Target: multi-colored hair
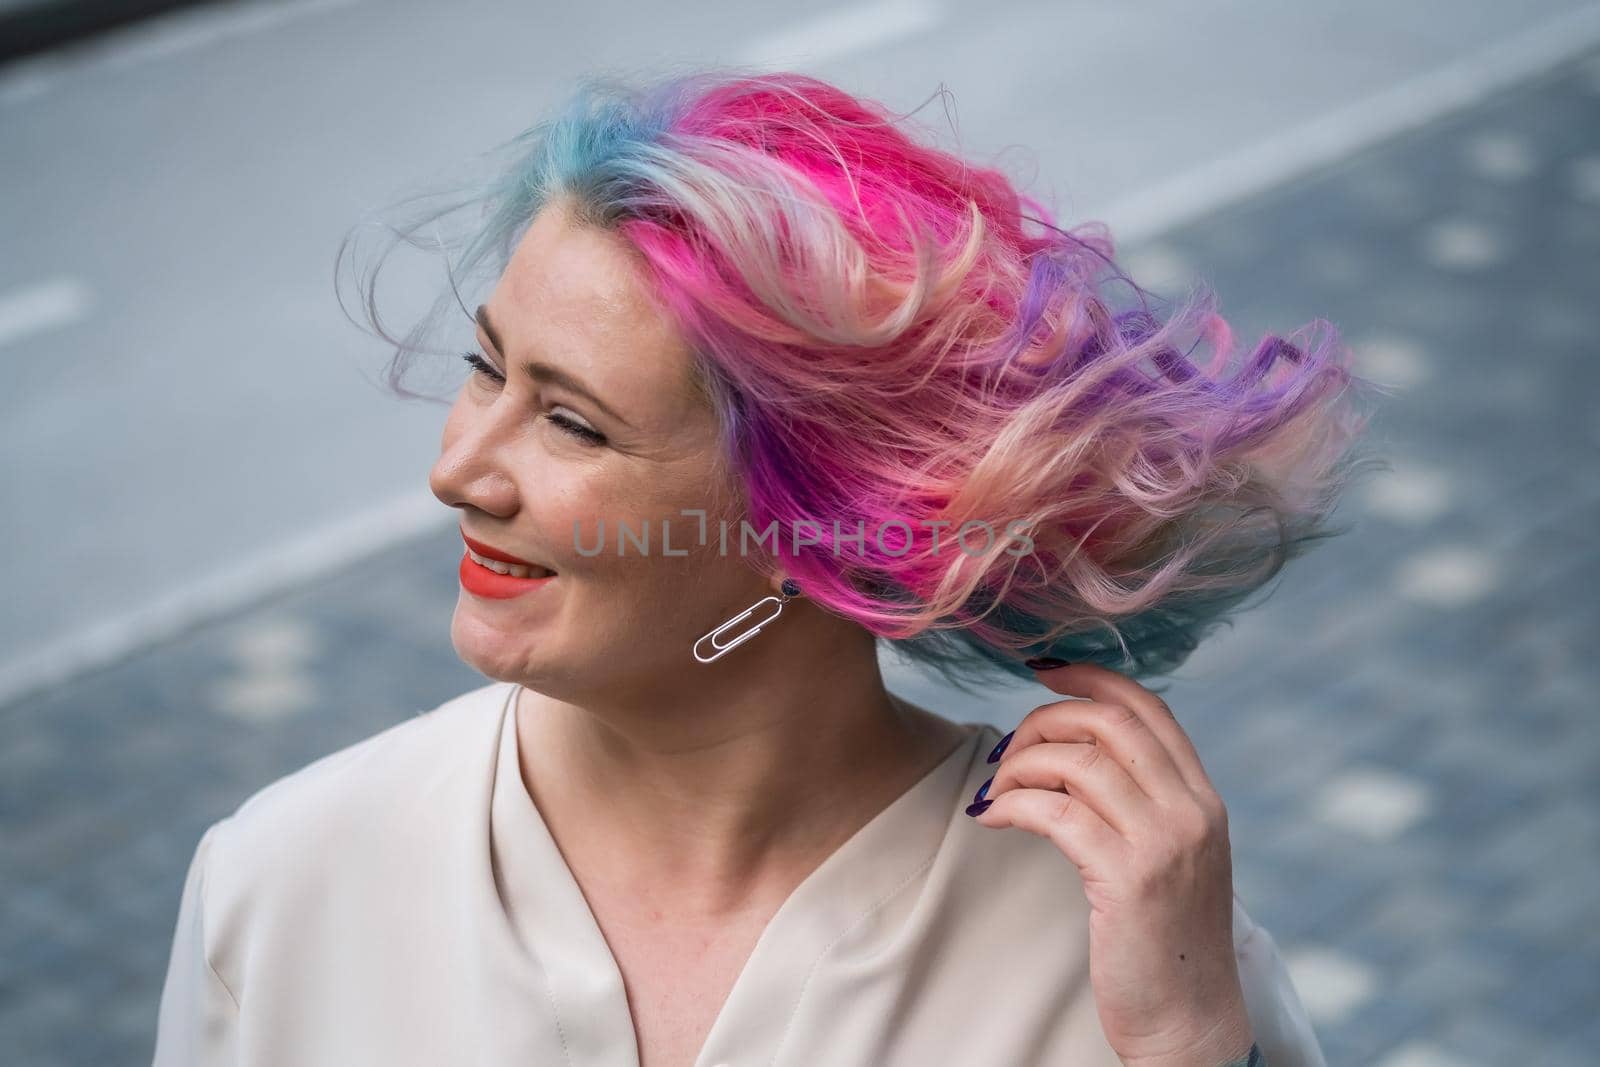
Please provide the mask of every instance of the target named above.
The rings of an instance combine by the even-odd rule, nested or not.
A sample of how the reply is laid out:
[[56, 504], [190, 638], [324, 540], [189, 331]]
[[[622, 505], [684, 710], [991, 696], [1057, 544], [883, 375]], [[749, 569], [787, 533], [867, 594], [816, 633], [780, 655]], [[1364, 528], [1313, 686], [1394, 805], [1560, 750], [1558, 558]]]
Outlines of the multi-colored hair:
[[[696, 354], [696, 378], [719, 419], [723, 460], [741, 488], [752, 528], [786, 531], [769, 566], [793, 576], [811, 601], [860, 625], [960, 688], [1002, 674], [1031, 679], [1023, 659], [1039, 655], [1098, 662], [1138, 678], [1172, 672], [1212, 629], [1314, 541], [1341, 532], [1326, 525], [1343, 485], [1361, 465], [1355, 446], [1368, 419], [1355, 402], [1382, 389], [1353, 375], [1336, 331], [1321, 319], [1285, 337], [1266, 335], [1235, 368], [1235, 338], [1202, 284], [1171, 314], [1117, 266], [1106, 226], [1092, 222], [1065, 229], [1002, 174], [913, 137], [909, 123], [876, 104], [801, 73], [697, 72], [640, 85], [599, 78], [584, 82], [562, 111], [509, 142], [515, 158], [473, 202], [479, 217], [453, 274], [501, 270], [538, 210], [560, 199], [579, 220], [622, 236], [638, 253], [662, 310], [673, 318]], [[819, 542], [790, 552], [788, 532], [802, 525]]]

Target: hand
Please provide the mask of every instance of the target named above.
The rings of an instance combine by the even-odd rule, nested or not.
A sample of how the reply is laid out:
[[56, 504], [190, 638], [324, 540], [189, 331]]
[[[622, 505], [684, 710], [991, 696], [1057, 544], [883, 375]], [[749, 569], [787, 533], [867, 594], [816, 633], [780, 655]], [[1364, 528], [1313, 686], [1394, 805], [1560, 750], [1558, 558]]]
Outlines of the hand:
[[1253, 1043], [1233, 944], [1231, 855], [1226, 811], [1191, 742], [1164, 701], [1133, 680], [1093, 663], [1040, 668], [1039, 681], [1057, 693], [1078, 698], [1044, 704], [1027, 713], [1006, 744], [991, 784], [969, 811], [985, 827], [1018, 827], [1051, 840], [1079, 870], [1090, 907], [1090, 975], [1101, 1025], [1112, 1048], [1129, 1067], [1215, 1067], [1244, 1057]]

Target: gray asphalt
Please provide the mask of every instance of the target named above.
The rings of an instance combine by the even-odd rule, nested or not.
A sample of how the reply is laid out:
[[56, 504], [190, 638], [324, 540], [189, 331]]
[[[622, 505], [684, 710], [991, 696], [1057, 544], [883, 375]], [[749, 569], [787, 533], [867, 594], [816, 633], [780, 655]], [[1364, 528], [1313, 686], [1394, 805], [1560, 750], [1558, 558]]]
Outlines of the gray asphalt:
[[[1038, 134], [1047, 99], [994, 42], [1042, 52], [1039, 37], [997, 20], [945, 23], [817, 66], [841, 81], [888, 84], [906, 101], [941, 76], [957, 92], [968, 137], [1040, 145], [1041, 174], [1074, 172], [1075, 197], [1125, 221], [1135, 276], [1208, 279], [1243, 339], [1326, 316], [1353, 342], [1363, 370], [1398, 391], [1373, 431], [1394, 466], [1341, 509], [1353, 529], [1291, 566], [1269, 599], [1202, 647], [1167, 694], [1229, 805], [1239, 895], [1279, 942], [1333, 1063], [1404, 1067], [1592, 1065], [1600, 1036], [1600, 732], [1593, 720], [1600, 624], [1600, 373], [1593, 282], [1600, 269], [1600, 49], [1474, 99], [1515, 64], [1502, 46], [1469, 83], [1412, 78], [1388, 106], [1455, 93], [1463, 103], [1445, 115], [1238, 198], [1220, 187], [1249, 181], [1234, 164], [1196, 170], [1195, 188], [1135, 178], [1182, 173], [1201, 149], [1289, 171], [1251, 143], [1325, 153], [1353, 123], [1294, 122], [1273, 82], [1324, 86], [1331, 107], [1417, 58], [1526, 27], [1527, 12], [1449, 5], [1474, 17], [1416, 23], [1303, 25], [1251, 60], [1237, 41], [1198, 56], [1168, 23], [1163, 79], [1187, 130], [1149, 98], [1104, 92], [1094, 157]], [[333, 311], [322, 267], [353, 214], [518, 121], [486, 118], [483, 101], [519, 117], [580, 66], [579, 47], [615, 61], [702, 49], [713, 24], [739, 43], [757, 39], [748, 8], [654, 29], [599, 33], [604, 10], [553, 33], [574, 46], [543, 70], [508, 75], [505, 58], [537, 47], [468, 23], [391, 9], [383, 37], [352, 4], [291, 10], [274, 26], [144, 45], [0, 77], [0, 211], [7, 212], [0, 332], [7, 328], [6, 296], [57, 278], [53, 306], [82, 316], [9, 342], [1, 516], [10, 539], [2, 645], [14, 656], [155, 603], [220, 611], [214, 620], [0, 705], [0, 1044], [7, 1062], [50, 1065], [147, 1061], [183, 872], [202, 829], [268, 782], [482, 681], [455, 659], [447, 636], [459, 547], [449, 526], [403, 504], [423, 486], [441, 412], [391, 402], [355, 371], [376, 356]], [[888, 659], [893, 688], [948, 715], [1010, 724], [1049, 695], [1035, 686], [958, 698]], [[1089, 89], [1087, 69], [1126, 89], [1131, 28], [1070, 7], [1088, 54], [1056, 79]], [[172, 595], [237, 559], [269, 578], [208, 601]], [[1266, 35], [1309, 16], [1240, 3], [1207, 17]], [[299, 539], [341, 565], [317, 577], [283, 544]], [[301, 537], [328, 528], [369, 533], [374, 551]], [[455, 78], [476, 102], [471, 118], [436, 105]], [[985, 76], [951, 74], [963, 54], [986, 56]], [[1207, 85], [1214, 114], [1172, 89]], [[1185, 220], [1176, 206], [1210, 196], [1220, 205]], [[442, 62], [405, 66], [433, 47]]]
[[[1284, 5], [1258, 0], [1200, 7], [1171, 0], [1138, 6], [1050, 2], [973, 5], [913, 0], [812, 9], [770, 2], [683, 5], [369, 2], [304, 0], [204, 7], [0, 73], [0, 346], [8, 387], [0, 393], [0, 569], [0, 702], [449, 519], [424, 487], [443, 408], [389, 397], [374, 382], [388, 352], [342, 317], [331, 290], [337, 242], [359, 218], [533, 122], [581, 73], [729, 62], [798, 65], [909, 111], [945, 85], [962, 150], [1003, 160], [1072, 218], [1105, 217], [1125, 235], [1148, 234], [1339, 142], [1595, 32], [1596, 5], [1559, 0]], [[437, 286], [443, 275], [419, 258], [403, 279]], [[4, 328], [17, 301], [35, 308], [33, 327]], [[935, 101], [922, 117], [938, 128], [946, 109]]]

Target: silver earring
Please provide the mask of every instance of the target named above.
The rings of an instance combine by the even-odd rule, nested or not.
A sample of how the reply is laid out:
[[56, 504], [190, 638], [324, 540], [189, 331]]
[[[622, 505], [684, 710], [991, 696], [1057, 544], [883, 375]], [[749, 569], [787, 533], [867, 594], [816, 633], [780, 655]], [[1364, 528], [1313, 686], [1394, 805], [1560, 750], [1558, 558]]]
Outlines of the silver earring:
[[[774, 620], [781, 614], [783, 605], [800, 594], [800, 586], [791, 578], [785, 578], [781, 585], [779, 596], [769, 595], [718, 626], [696, 641], [693, 647], [694, 658], [703, 663], [710, 663], [743, 642], [757, 635], [766, 624]], [[775, 605], [773, 611], [754, 626], [727, 642], [719, 641], [725, 632], [745, 621], [753, 612], [769, 604]], [[714, 653], [705, 656], [702, 647], [708, 643]]]

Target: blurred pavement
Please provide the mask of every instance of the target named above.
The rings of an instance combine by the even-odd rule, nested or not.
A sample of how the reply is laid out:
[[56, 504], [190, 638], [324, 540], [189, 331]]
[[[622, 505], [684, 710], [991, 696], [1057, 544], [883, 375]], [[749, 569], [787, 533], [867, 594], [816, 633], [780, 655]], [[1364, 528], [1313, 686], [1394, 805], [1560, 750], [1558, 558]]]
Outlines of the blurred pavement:
[[[617, 0], [584, 4], [288, 1], [207, 5], [0, 71], [0, 346], [8, 386], [0, 395], [0, 586], [0, 702], [413, 536], [451, 522], [424, 485], [444, 410], [390, 397], [373, 384], [387, 351], [343, 318], [332, 294], [333, 253], [357, 219], [526, 127], [587, 71], [709, 62], [794, 63], [909, 112], [946, 84], [962, 150], [1002, 161], [1073, 219], [1104, 217], [1124, 240], [1153, 232], [1477, 93], [1600, 37], [1600, 6], [1591, 1], [1357, 0], [1335, 5], [1165, 0], [1138, 5], [1053, 0], [975, 5], [936, 0], [888, 0], [810, 9], [786, 3], [709, 3], [658, 8]], [[442, 286], [443, 272], [420, 257], [401, 263], [391, 314], [414, 285]], [[69, 591], [48, 561], [95, 575], [94, 596]], [[949, 139], [945, 104], [933, 99], [918, 117]]]
[[[1133, 273], [1169, 292], [1193, 276], [1209, 280], [1242, 339], [1328, 317], [1355, 345], [1366, 373], [1402, 388], [1374, 429], [1396, 470], [1370, 479], [1339, 516], [1355, 527], [1289, 567], [1271, 598], [1200, 650], [1168, 693], [1230, 806], [1239, 895], [1284, 951], [1334, 1064], [1424, 1067], [1593, 1064], [1600, 1024], [1600, 729], [1592, 722], [1600, 629], [1600, 366], [1592, 356], [1600, 320], [1600, 51], [1157, 235], [1161, 197], [1137, 198], [1140, 173], [1176, 173], [1225, 141], [1243, 145], [1308, 112], [1305, 93], [1333, 106], [1400, 74], [1355, 47], [1377, 21], [1355, 4], [1307, 40], [1322, 60], [1262, 49], [1236, 60], [1234, 106], [1096, 92], [1096, 115], [1063, 115], [1073, 134], [1049, 143], [1036, 120], [1077, 91], [1160, 70], [1181, 87], [1185, 71], [1132, 63], [1109, 14], [1049, 15], [1084, 28], [1081, 60], [1043, 67], [995, 58], [1045, 46], [990, 17], [817, 65], [818, 72], [909, 106], [942, 77], [955, 91], [967, 143], [1037, 145], [1040, 173], [1073, 192], [1076, 218], [1124, 204]], [[603, 11], [549, 30], [559, 53], [461, 16], [396, 15], [384, 33], [360, 29], [362, 5], [334, 5], [251, 38], [226, 38], [158, 62], [88, 69], [30, 96], [0, 76], [0, 167], [8, 234], [0, 295], [52, 278], [78, 279], [51, 306], [81, 313], [6, 348], [11, 389], [1, 397], [8, 601], [0, 646], [13, 650], [140, 604], [217, 565], [414, 494], [426, 476], [442, 411], [387, 400], [354, 372], [362, 347], [332, 307], [324, 265], [345, 224], [417, 175], [515, 129], [571, 75], [599, 60], [701, 48], [707, 33], [742, 39], [756, 16], [733, 7], [652, 50], [638, 22], [602, 38]], [[447, 637], [458, 553], [448, 511], [397, 507], [399, 532], [344, 551], [343, 564], [155, 646], [0, 707], [0, 1041], [8, 1062], [40, 1065], [147, 1061], [183, 872], [201, 830], [266, 782], [482, 682], [455, 659]], [[1049, 694], [1020, 686], [975, 705], [890, 666], [894, 688], [951, 716], [1011, 723]], [[1512, 15], [1487, 5], [1454, 5], [1453, 47]], [[94, 574], [103, 599], [67, 598], [60, 566]], [[1186, 76], [1224, 61], [1209, 31]], [[303, 74], [266, 95], [289, 49]], [[1268, 9], [1240, 3], [1208, 16], [1213, 24]], [[953, 63], [956, 53], [990, 57], [981, 75]], [[1114, 145], [1123, 152], [1077, 157], [1074, 144]], [[520, 85], [505, 73], [512, 58], [536, 70]], [[437, 116], [419, 144], [416, 115]]]

